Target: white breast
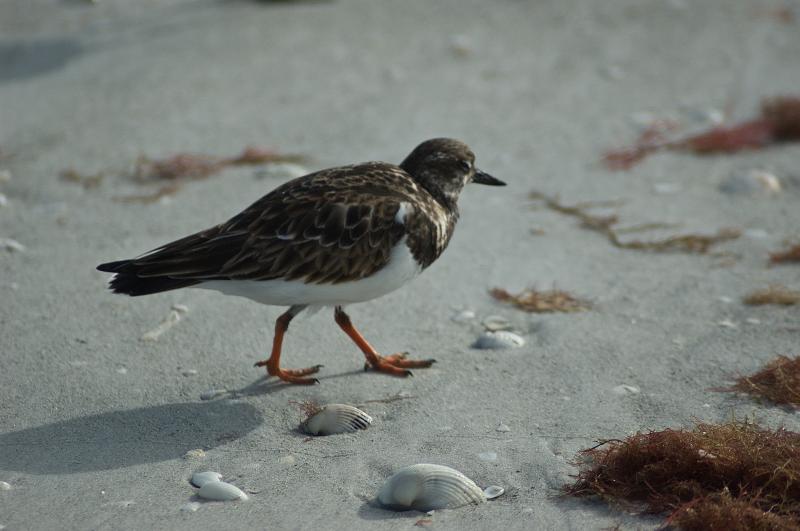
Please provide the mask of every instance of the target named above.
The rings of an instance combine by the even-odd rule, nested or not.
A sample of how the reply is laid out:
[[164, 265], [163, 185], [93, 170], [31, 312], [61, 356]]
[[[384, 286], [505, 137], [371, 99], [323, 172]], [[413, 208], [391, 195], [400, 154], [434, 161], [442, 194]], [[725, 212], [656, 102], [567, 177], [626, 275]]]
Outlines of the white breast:
[[263, 304], [283, 306], [298, 305], [342, 305], [370, 300], [384, 295], [397, 289], [418, 275], [422, 269], [414, 259], [403, 238], [392, 250], [388, 264], [371, 276], [361, 280], [332, 284], [307, 284], [300, 280], [269, 280], [265, 281], [245, 280], [218, 280], [205, 282], [194, 287], [216, 290], [228, 295], [242, 296]]

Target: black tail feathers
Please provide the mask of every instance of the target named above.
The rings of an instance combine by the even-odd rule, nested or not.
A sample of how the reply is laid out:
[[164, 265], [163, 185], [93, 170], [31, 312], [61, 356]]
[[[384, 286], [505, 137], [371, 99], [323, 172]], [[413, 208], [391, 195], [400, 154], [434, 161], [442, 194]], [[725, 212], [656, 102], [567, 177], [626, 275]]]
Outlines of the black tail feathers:
[[108, 286], [114, 293], [125, 294], [132, 296], [138, 296], [151, 294], [197, 285], [200, 281], [192, 279], [182, 279], [167, 277], [138, 277], [137, 268], [131, 259], [101, 264], [96, 268], [101, 271], [115, 273]]

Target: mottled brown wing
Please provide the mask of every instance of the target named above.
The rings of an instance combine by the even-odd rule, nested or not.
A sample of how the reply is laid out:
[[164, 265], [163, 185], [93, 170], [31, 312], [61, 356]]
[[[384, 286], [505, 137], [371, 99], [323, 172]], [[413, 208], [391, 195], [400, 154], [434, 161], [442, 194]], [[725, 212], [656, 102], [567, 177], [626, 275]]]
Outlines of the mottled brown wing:
[[406, 227], [395, 219], [401, 203], [410, 200], [417, 187], [407, 174], [395, 166], [379, 163], [367, 164], [326, 170], [288, 182], [265, 196], [226, 223], [166, 245], [134, 261], [137, 276], [201, 280], [236, 279], [240, 280], [301, 279], [310, 283], [335, 283], [364, 278], [379, 270], [388, 262], [391, 250], [404, 236]]

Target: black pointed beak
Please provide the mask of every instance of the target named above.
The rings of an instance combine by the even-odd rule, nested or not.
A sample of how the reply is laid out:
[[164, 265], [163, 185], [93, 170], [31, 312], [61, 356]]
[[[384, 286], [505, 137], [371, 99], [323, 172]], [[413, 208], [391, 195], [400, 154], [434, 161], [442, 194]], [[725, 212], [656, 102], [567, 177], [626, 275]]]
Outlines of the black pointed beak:
[[471, 182], [485, 185], [496, 186], [505, 186], [506, 183], [480, 170], [476, 169], [473, 178]]

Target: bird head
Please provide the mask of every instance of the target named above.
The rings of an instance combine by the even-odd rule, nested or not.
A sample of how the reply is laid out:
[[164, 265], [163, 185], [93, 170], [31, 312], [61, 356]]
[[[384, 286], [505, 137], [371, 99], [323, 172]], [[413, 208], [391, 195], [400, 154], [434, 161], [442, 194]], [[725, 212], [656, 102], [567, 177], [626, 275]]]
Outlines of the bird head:
[[506, 183], [476, 168], [474, 162], [476, 158], [467, 145], [458, 140], [446, 138], [438, 138], [424, 141], [412, 151], [399, 166], [410, 175], [421, 185], [439, 200], [449, 205], [455, 205], [461, 191], [466, 184], [473, 183], [495, 186], [504, 186]]

